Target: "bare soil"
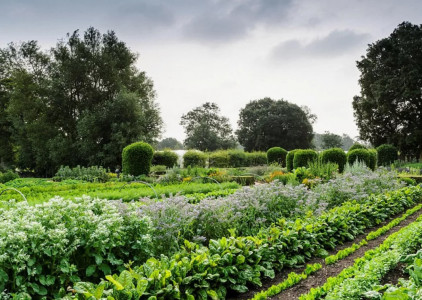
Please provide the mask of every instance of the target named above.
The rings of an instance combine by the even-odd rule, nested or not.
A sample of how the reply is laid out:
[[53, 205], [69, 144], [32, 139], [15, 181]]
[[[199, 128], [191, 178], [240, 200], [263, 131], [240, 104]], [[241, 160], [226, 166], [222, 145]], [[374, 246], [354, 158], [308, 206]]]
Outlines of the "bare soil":
[[[302, 294], [306, 293], [311, 289], [323, 285], [329, 277], [335, 277], [344, 269], [354, 264], [355, 259], [363, 256], [366, 251], [378, 247], [388, 236], [413, 222], [422, 214], [422, 209], [409, 216], [398, 225], [389, 230], [386, 234], [382, 235], [374, 240], [368, 241], [368, 244], [363, 246], [347, 257], [342, 259], [336, 263], [331, 265], [326, 265], [324, 259], [320, 258], [314, 258], [306, 263], [310, 264], [319, 263], [323, 266], [321, 269], [304, 280], [292, 287], [271, 298], [272, 299], [292, 300], [297, 299]], [[262, 287], [253, 289], [246, 293], [234, 295], [228, 295], [228, 299], [249, 299], [253, 297], [255, 293], [266, 290], [273, 285], [279, 284], [286, 279], [288, 274], [293, 271], [297, 273], [303, 273], [304, 267], [300, 268], [293, 268], [285, 269], [276, 275], [274, 279], [265, 281]], [[402, 214], [399, 214], [383, 222], [375, 227], [366, 229], [364, 233], [356, 237], [355, 239], [337, 247], [328, 253], [331, 255], [336, 253], [340, 250], [350, 247], [354, 243], [358, 243], [365, 238], [368, 233], [381, 227]], [[405, 276], [403, 273], [403, 267], [399, 265], [397, 268], [389, 272], [384, 279], [385, 283], [397, 283], [398, 279]]]

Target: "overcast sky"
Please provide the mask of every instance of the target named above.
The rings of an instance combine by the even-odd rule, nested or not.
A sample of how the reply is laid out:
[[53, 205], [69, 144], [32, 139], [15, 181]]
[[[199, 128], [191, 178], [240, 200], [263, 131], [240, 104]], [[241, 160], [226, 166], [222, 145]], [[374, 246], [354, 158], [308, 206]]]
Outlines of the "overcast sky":
[[422, 24], [422, 0], [414, 0], [259, 0], [71, 0], [0, 0], [0, 47], [4, 47], [10, 42], [37, 40], [43, 48], [47, 49], [55, 45], [58, 40], [77, 29], [83, 31], [91, 25], [103, 32], [111, 29], [135, 52], [139, 53], [138, 67], [152, 77], [165, 126], [163, 137], [175, 137], [182, 141], [185, 133], [179, 123], [182, 115], [208, 101], [218, 103], [223, 115], [228, 117], [236, 130], [239, 112], [249, 101], [263, 98], [284, 99], [296, 104], [308, 106], [318, 118], [313, 131], [320, 133], [327, 131], [339, 134], [346, 133], [353, 137], [359, 134], [353, 118], [352, 98], [360, 92], [358, 83], [359, 75], [355, 62], [365, 53], [368, 44], [387, 36], [403, 21], [409, 21], [415, 24]]

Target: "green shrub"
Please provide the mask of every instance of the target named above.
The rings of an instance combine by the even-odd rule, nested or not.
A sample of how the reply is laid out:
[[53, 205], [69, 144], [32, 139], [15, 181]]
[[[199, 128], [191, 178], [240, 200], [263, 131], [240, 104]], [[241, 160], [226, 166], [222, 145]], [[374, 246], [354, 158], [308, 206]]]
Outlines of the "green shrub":
[[249, 152], [251, 153], [245, 152], [246, 158], [246, 165], [249, 166], [255, 166], [266, 165], [267, 163], [267, 154], [264, 152]]
[[286, 150], [280, 147], [273, 147], [267, 150], [267, 158], [268, 164], [275, 163], [277, 163], [284, 167], [286, 166], [286, 157], [288, 153]]
[[224, 150], [220, 150], [218, 151], [217, 151], [210, 153], [209, 158], [209, 167], [212, 167], [225, 168], [229, 167], [229, 158], [228, 151]]
[[246, 155], [244, 151], [240, 150], [229, 150], [228, 153], [229, 163], [229, 167], [237, 168], [246, 166]]
[[163, 165], [167, 167], [167, 168], [171, 168], [177, 165], [178, 157], [178, 155], [174, 152], [169, 150], [166, 150], [162, 151], [158, 151], [154, 152], [152, 161], [152, 165]]
[[399, 181], [405, 182], [407, 184], [405, 185], [412, 186], [416, 186], [416, 184], [417, 184], [415, 180], [409, 177], [399, 177]]
[[339, 168], [339, 172], [342, 173], [347, 160], [347, 158], [346, 154], [343, 149], [339, 148], [333, 148], [325, 150], [321, 154], [321, 159], [322, 163], [329, 163], [327, 162], [335, 163], [337, 164]]
[[368, 149], [369, 155], [370, 153], [370, 158], [369, 165], [368, 167], [373, 171], [374, 171], [377, 165], [377, 157], [378, 159], [377, 151], [374, 149]]
[[188, 150], [183, 156], [183, 160], [184, 160], [183, 164], [185, 168], [190, 166], [191, 167], [196, 167], [194, 166], [201, 167], [205, 167], [206, 163], [206, 156], [203, 152], [196, 150]]
[[11, 170], [6, 171], [8, 172], [2, 173], [0, 171], [0, 183], [5, 183], [13, 180], [19, 178], [19, 175]]
[[293, 170], [293, 162], [295, 154], [298, 151], [302, 149], [296, 149], [294, 150], [289, 151], [286, 157], [286, 163], [287, 171], [290, 172]]
[[77, 167], [71, 168], [68, 166], [61, 166], [53, 178], [54, 181], [60, 181], [72, 179], [75, 180], [80, 180], [92, 182], [107, 182], [110, 178], [107, 169], [100, 166], [82, 167], [78, 165]]
[[383, 166], [387, 166], [391, 165], [394, 161], [398, 160], [398, 152], [396, 147], [392, 145], [388, 144], [383, 144], [376, 148], [378, 155], [378, 165]]
[[122, 163], [123, 173], [136, 176], [143, 175], [148, 175], [150, 171], [151, 164], [153, 156], [153, 148], [147, 143], [141, 142], [137, 142], [127, 146], [123, 149], [122, 156]]
[[354, 149], [356, 150], [349, 151], [347, 154], [347, 163], [348, 161], [349, 165], [353, 165], [354, 164], [356, 160], [363, 162], [368, 167], [370, 167], [370, 156], [371, 156], [368, 150], [364, 149]]
[[318, 158], [318, 154], [316, 151], [309, 149], [305, 150], [300, 150], [296, 152], [295, 153], [293, 161], [293, 168], [295, 169], [301, 167], [308, 167], [309, 163], [317, 160]]
[[349, 149], [348, 151], [351, 151], [357, 149], [367, 149], [366, 147], [358, 143], [354, 143]]

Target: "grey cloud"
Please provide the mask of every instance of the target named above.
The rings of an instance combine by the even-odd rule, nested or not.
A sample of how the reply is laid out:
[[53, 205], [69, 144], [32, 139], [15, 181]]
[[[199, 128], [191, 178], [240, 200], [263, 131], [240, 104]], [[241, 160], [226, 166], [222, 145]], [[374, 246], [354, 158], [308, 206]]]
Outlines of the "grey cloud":
[[339, 56], [349, 52], [364, 44], [369, 40], [370, 36], [369, 34], [359, 34], [349, 30], [336, 30], [331, 32], [326, 36], [322, 38], [316, 39], [307, 44], [300, 43], [299, 40], [290, 40], [283, 42], [274, 48], [271, 54], [271, 58], [279, 60], [284, 59], [291, 59], [303, 57], [328, 57]]
[[245, 36], [254, 28], [259, 25], [269, 25], [284, 22], [289, 11], [292, 5], [292, 0], [285, 0], [281, 1], [273, 0], [249, 0], [240, 2], [223, 1], [217, 2], [213, 5], [209, 6], [203, 11], [188, 22], [183, 28], [185, 36], [190, 39], [197, 40], [204, 42], [222, 42], [229, 41], [241, 38]]

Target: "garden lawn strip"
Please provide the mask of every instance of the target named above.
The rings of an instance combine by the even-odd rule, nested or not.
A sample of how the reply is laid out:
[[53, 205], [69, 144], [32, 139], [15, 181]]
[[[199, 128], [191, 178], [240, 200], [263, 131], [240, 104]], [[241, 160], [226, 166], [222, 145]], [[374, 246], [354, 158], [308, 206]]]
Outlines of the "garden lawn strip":
[[[335, 276], [343, 269], [353, 264], [355, 259], [363, 255], [368, 250], [377, 247], [388, 237], [381, 235], [376, 238], [368, 241], [366, 245], [363, 245], [352, 254], [330, 265], [325, 264], [325, 260], [322, 258], [315, 258], [309, 261], [308, 264], [318, 263], [322, 264], [323, 267], [314, 274], [310, 275], [295, 285], [283, 291], [270, 299], [297, 299], [302, 294], [310, 290], [310, 289], [324, 284], [327, 278]], [[360, 235], [353, 241], [348, 242], [336, 248], [337, 249], [329, 252], [334, 254], [353, 245], [356, 240], [362, 242], [368, 234], [378, 229], [382, 228], [388, 224], [388, 221], [386, 221], [373, 228], [368, 228], [365, 233]], [[295, 270], [299, 273], [305, 268], [299, 268], [297, 269], [290, 269], [282, 272], [275, 279], [264, 282], [263, 287], [259, 289], [260, 291], [265, 290], [286, 280], [288, 270]], [[391, 234], [412, 223], [422, 214], [422, 210], [419, 209], [414, 213], [410, 215], [399, 224], [389, 230], [388, 233]], [[248, 299], [252, 298], [257, 289], [256, 289], [231, 299]], [[420, 206], [418, 204], [415, 208]], [[403, 213], [404, 216], [407, 213]]]

